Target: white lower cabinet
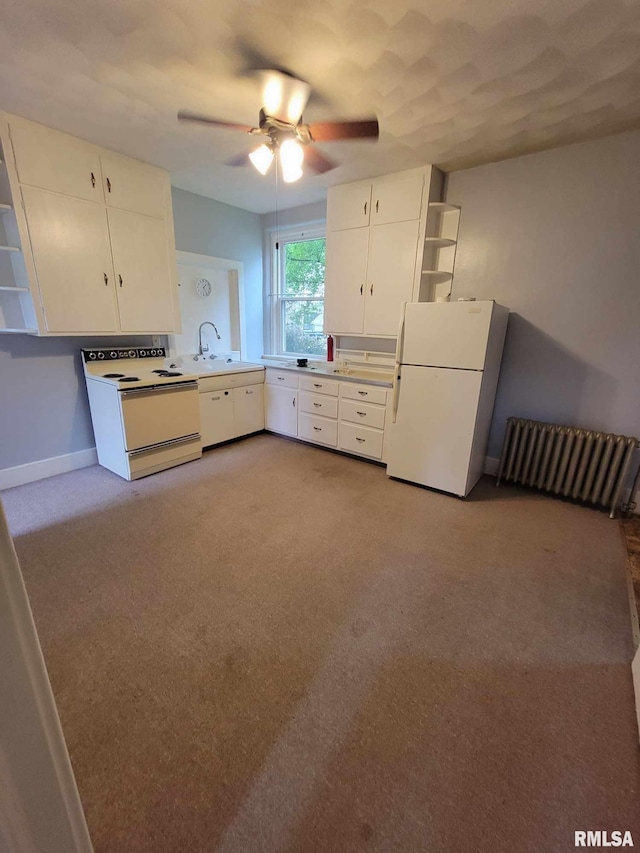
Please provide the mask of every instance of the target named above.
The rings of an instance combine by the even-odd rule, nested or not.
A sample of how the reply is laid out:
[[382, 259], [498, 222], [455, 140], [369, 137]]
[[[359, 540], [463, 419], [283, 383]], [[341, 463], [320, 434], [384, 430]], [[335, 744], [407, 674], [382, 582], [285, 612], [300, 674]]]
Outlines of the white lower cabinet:
[[235, 433], [238, 437], [263, 430], [265, 426], [263, 384], [257, 384], [233, 389], [233, 405]]
[[311, 415], [304, 412], [300, 412], [298, 418], [298, 437], [302, 439], [327, 445], [333, 447], [337, 447], [338, 441], [338, 425], [337, 420]]
[[235, 436], [233, 398], [232, 388], [210, 392], [201, 392], [199, 396], [202, 445], [206, 447], [233, 439]]
[[267, 381], [264, 386], [265, 402], [265, 428], [274, 432], [294, 437], [298, 435], [298, 416], [297, 405], [298, 391], [286, 385], [274, 385], [269, 380], [269, 371], [267, 371]]
[[292, 371], [267, 369], [265, 387], [265, 425], [268, 430], [375, 460], [384, 460], [384, 430], [387, 417], [388, 392], [385, 388], [337, 379], [321, 379], [315, 376], [299, 376]]

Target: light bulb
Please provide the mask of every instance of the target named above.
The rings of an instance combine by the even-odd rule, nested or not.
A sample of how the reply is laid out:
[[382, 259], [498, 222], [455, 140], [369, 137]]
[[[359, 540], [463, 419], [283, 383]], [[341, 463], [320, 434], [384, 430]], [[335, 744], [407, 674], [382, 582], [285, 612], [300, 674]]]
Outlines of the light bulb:
[[304, 158], [304, 154], [302, 146], [294, 139], [286, 139], [280, 146], [280, 159], [282, 170], [283, 180], [288, 183], [298, 180], [302, 175], [302, 165]]
[[249, 154], [249, 158], [254, 166], [262, 175], [266, 175], [271, 165], [274, 156], [274, 152], [268, 145], [263, 144]]

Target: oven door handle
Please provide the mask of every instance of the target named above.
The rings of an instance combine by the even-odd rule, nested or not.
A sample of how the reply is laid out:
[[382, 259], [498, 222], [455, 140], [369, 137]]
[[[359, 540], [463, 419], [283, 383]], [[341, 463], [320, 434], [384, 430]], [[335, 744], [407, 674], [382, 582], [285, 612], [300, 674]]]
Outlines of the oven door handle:
[[134, 389], [126, 390], [121, 389], [119, 392], [122, 398], [145, 393], [151, 393], [170, 392], [197, 389], [198, 385], [197, 381], [191, 381], [187, 382], [147, 386]]
[[177, 445], [201, 439], [200, 433], [195, 433], [179, 438], [170, 440], [131, 451], [127, 452], [129, 457], [163, 448]]

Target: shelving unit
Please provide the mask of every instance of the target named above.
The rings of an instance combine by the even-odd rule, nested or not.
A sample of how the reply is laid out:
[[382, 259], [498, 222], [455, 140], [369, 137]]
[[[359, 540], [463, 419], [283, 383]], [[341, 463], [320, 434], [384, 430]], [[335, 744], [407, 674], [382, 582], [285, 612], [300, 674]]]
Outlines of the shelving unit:
[[5, 125], [0, 123], [0, 334], [38, 334], [38, 327], [23, 251], [9, 172], [9, 166], [5, 161], [3, 146], [9, 144]]
[[451, 294], [460, 217], [460, 207], [446, 202], [431, 202], [428, 206], [423, 258], [420, 301], [447, 301]]

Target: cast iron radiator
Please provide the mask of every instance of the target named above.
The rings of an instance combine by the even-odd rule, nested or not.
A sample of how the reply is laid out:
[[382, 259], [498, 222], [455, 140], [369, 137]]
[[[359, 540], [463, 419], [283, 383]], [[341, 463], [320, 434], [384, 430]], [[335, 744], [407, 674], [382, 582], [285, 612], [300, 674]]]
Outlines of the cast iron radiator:
[[613, 519], [626, 480], [635, 450], [640, 444], [637, 438], [575, 428], [520, 418], [510, 417], [507, 421], [507, 427], [501, 455], [496, 485], [504, 480], [544, 490], [555, 494], [609, 508]]

